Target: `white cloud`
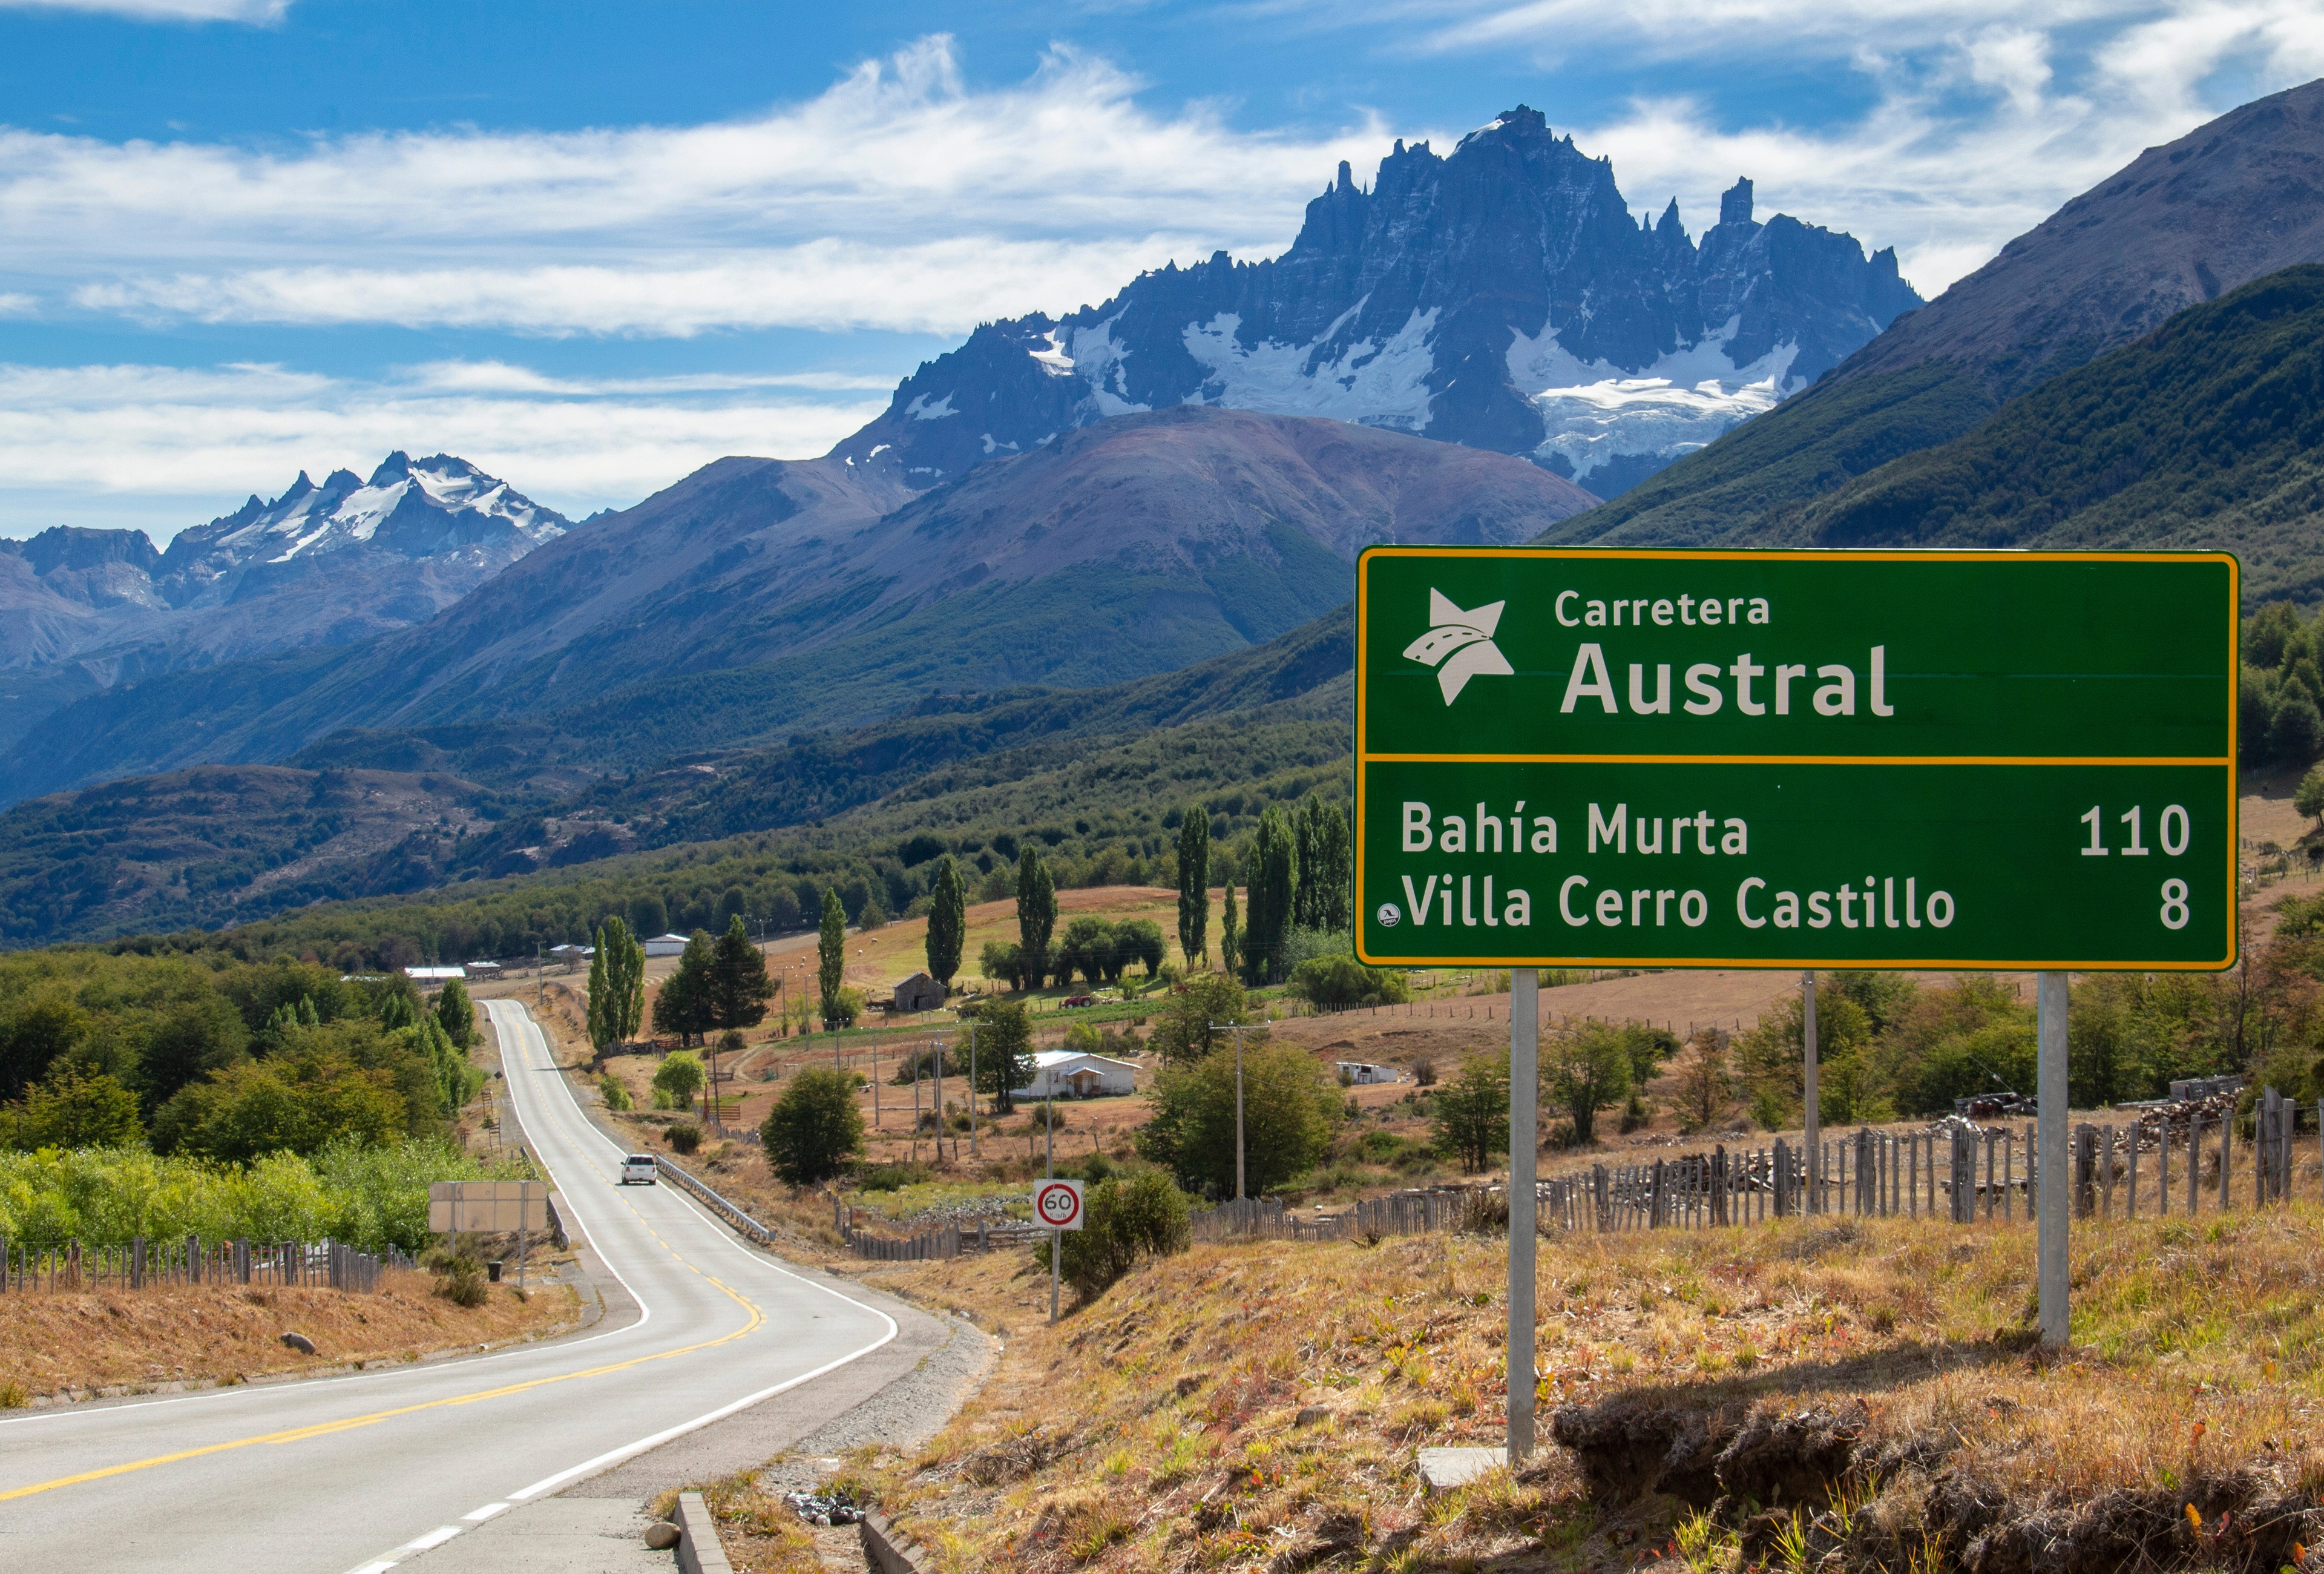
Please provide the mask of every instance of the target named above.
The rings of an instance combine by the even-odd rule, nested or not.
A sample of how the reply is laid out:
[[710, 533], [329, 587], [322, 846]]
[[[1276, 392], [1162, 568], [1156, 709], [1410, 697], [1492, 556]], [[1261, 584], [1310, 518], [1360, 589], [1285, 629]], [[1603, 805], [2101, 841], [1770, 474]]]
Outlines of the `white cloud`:
[[1389, 139], [1376, 121], [1328, 135], [1254, 134], [1232, 129], [1207, 105], [1157, 115], [1133, 100], [1139, 82], [1105, 61], [1055, 48], [1026, 81], [988, 92], [964, 88], [950, 39], [937, 37], [855, 69], [821, 96], [746, 121], [547, 134], [466, 131], [317, 137], [288, 148], [182, 142], [115, 144], [30, 130], [0, 131], [0, 225], [10, 285], [94, 311], [228, 321], [420, 323], [524, 331], [685, 334], [724, 326], [878, 327], [957, 333], [991, 317], [1102, 299], [1139, 268], [1222, 247], [1246, 254], [1280, 250], [1338, 159], [1370, 167]]
[[[338, 466], [367, 473], [388, 450], [454, 452], [569, 515], [629, 503], [727, 453], [796, 458], [821, 453], [884, 407], [885, 399], [774, 396], [769, 389], [807, 380], [698, 377], [567, 382], [503, 363], [437, 363], [387, 383], [352, 383], [265, 364], [191, 370], [133, 365], [58, 368], [0, 366], [0, 533], [23, 534], [51, 523], [25, 500], [76, 493], [118, 500], [121, 519], [155, 529], [157, 539], [235, 506], [253, 490], [276, 494], [302, 468], [317, 476]], [[151, 502], [198, 498], [201, 512], [156, 521]], [[834, 379], [858, 392], [862, 378]]]
[[263, 24], [279, 21], [289, 10], [292, 0], [0, 0], [0, 5], [19, 9], [45, 9], [120, 15], [142, 21], [197, 23], [220, 21]]

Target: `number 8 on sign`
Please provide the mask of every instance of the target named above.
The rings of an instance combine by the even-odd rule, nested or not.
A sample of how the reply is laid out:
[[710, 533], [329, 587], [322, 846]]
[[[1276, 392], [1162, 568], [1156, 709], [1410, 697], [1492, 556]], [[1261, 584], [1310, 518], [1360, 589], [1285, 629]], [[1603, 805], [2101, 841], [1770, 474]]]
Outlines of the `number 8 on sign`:
[[1034, 1210], [1038, 1223], [1047, 1227], [1063, 1230], [1080, 1230], [1084, 1223], [1083, 1182], [1076, 1180], [1049, 1180], [1038, 1184], [1034, 1199]]

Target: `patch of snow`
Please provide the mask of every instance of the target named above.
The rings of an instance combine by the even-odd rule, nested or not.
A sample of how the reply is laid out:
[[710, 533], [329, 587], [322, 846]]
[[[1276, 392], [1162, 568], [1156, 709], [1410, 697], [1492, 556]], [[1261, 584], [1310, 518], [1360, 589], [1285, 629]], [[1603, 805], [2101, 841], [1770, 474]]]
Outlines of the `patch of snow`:
[[1073, 356], [1058, 346], [1059, 332], [1053, 331], [1045, 338], [1048, 347], [1045, 350], [1028, 351], [1028, 355], [1050, 375], [1059, 376], [1072, 376], [1075, 370], [1075, 362]]
[[[1382, 345], [1368, 337], [1345, 347], [1334, 360], [1308, 368], [1309, 359], [1333, 338], [1331, 333], [1306, 345], [1292, 346], [1268, 341], [1247, 348], [1235, 338], [1241, 321], [1234, 313], [1220, 313], [1208, 324], [1190, 323], [1183, 333], [1188, 353], [1211, 371], [1201, 403], [1276, 414], [1328, 417], [1414, 433], [1423, 432], [1430, 422], [1433, 394], [1425, 381], [1434, 368], [1431, 338], [1439, 310], [1414, 310], [1407, 322]], [[1343, 314], [1333, 331], [1349, 319]]]
[[922, 421], [931, 421], [959, 413], [951, 408], [952, 392], [947, 392], [941, 400], [933, 404], [928, 403], [926, 394], [917, 395], [907, 408], [905, 414], [910, 418]]
[[1577, 481], [1620, 456], [1677, 456], [1703, 446], [1747, 419], [1763, 413], [1806, 384], [1789, 375], [1799, 346], [1786, 342], [1747, 366], [1737, 366], [1726, 352], [1740, 323], [1732, 317], [1720, 329], [1641, 368], [1625, 369], [1602, 361], [1583, 364], [1557, 342], [1551, 326], [1534, 338], [1515, 332], [1506, 357], [1513, 380], [1530, 395], [1545, 422], [1546, 436], [1534, 452], [1538, 458], [1559, 455], [1571, 464]]
[[866, 458], [875, 458], [881, 452], [886, 451], [893, 445], [882, 444], [875, 445]]
[[1125, 363], [1131, 352], [1112, 337], [1111, 329], [1120, 313], [1094, 326], [1074, 330], [1070, 353], [1074, 370], [1091, 387], [1093, 400], [1101, 416], [1110, 417], [1148, 411], [1151, 406], [1128, 399]]

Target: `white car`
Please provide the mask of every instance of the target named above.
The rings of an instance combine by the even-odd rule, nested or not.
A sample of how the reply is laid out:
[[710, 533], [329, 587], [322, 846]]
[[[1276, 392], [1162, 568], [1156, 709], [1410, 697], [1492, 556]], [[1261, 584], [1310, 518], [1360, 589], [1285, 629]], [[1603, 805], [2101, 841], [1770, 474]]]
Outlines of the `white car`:
[[621, 1169], [620, 1184], [626, 1185], [635, 1182], [657, 1184], [658, 1178], [656, 1160], [650, 1154], [630, 1154], [625, 1157]]

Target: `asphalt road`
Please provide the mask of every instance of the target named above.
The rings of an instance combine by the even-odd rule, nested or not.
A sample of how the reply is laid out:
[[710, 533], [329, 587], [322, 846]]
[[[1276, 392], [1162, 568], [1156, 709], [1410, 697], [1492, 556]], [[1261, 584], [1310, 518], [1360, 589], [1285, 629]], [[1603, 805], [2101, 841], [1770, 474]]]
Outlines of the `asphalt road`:
[[[516, 1111], [558, 1189], [568, 1227], [583, 1234], [631, 1305], [582, 1337], [472, 1358], [293, 1384], [88, 1406], [0, 1420], [0, 1566], [97, 1570], [171, 1568], [376, 1574], [439, 1547], [451, 1555], [469, 1535], [483, 1543], [559, 1493], [679, 1438], [700, 1438], [725, 1418], [854, 1364], [898, 1338], [898, 1321], [881, 1310], [749, 1249], [670, 1186], [617, 1186], [620, 1150], [586, 1120], [520, 1003], [486, 1002]], [[830, 1407], [853, 1403], [864, 1384], [832, 1380]]]

